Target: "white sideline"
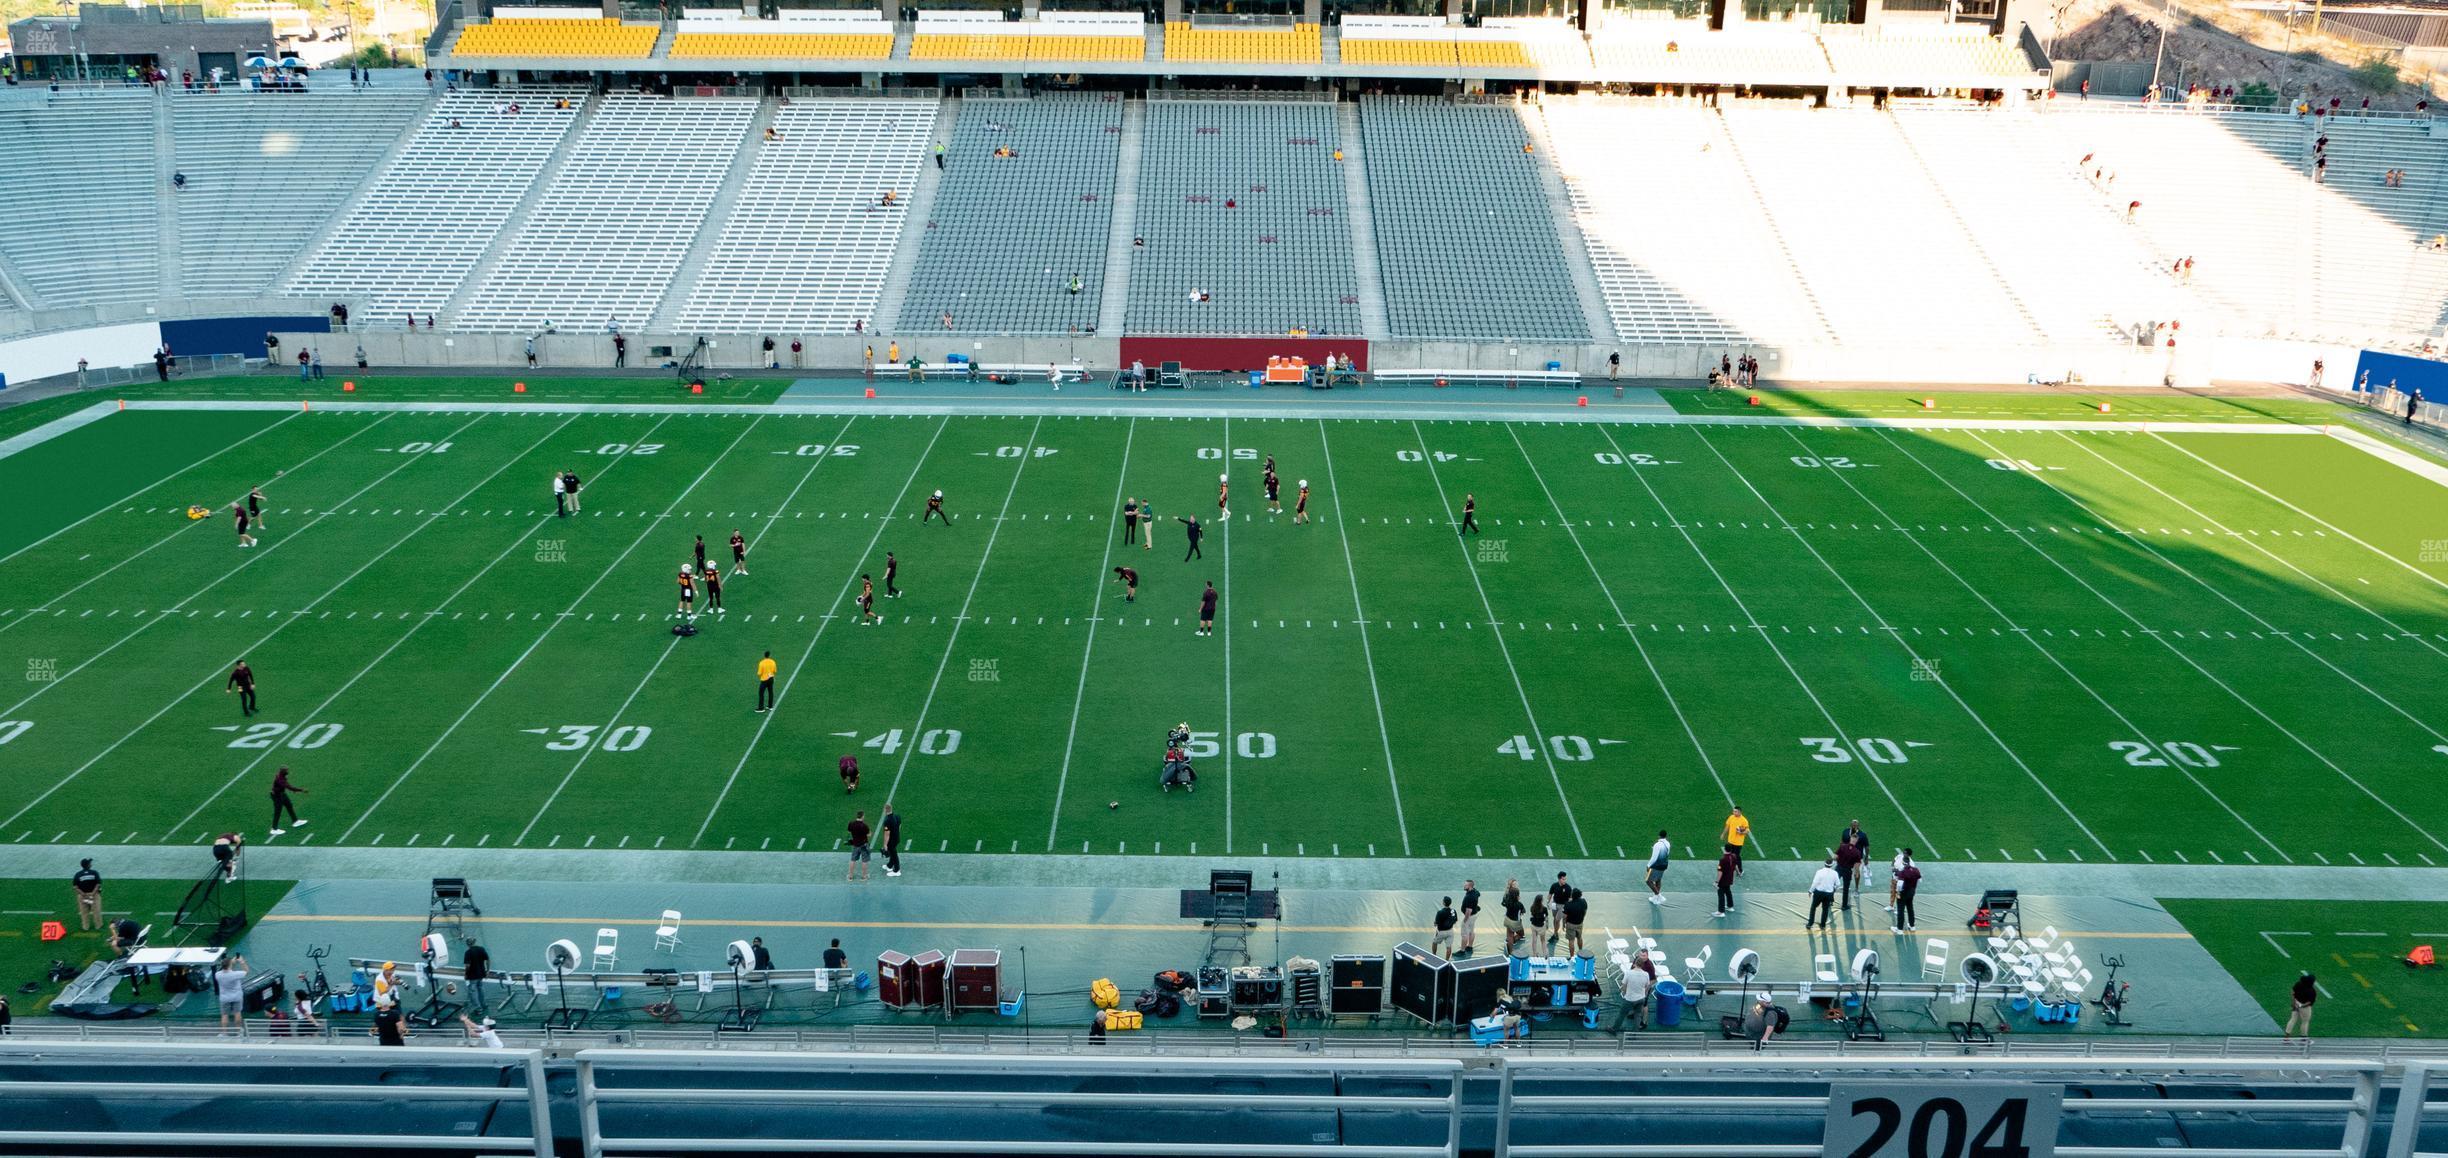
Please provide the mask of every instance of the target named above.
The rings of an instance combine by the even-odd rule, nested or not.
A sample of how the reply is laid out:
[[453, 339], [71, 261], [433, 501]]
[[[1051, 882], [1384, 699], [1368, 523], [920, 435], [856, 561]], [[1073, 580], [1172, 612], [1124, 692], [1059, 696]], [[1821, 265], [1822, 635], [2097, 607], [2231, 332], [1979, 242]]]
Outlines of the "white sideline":
[[0, 458], [4, 458], [66, 434], [116, 412], [118, 408], [114, 403], [102, 402], [79, 410], [19, 434], [0, 441]]

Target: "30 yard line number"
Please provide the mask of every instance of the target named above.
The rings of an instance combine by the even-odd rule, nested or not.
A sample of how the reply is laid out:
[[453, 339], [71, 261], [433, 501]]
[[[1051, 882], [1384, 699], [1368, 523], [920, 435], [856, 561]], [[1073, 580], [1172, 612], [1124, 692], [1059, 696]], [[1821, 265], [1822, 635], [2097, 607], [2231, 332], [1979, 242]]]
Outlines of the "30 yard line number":
[[1660, 465], [1661, 461], [1652, 454], [1637, 452], [1620, 453], [1611, 452], [1593, 452], [1597, 464], [1610, 466], [1633, 465], [1639, 466]]
[[531, 732], [557, 736], [543, 745], [550, 751], [580, 751], [597, 742], [599, 730], [601, 750], [609, 752], [629, 752], [641, 749], [654, 733], [652, 727], [645, 725], [620, 725], [605, 730], [600, 724], [563, 725], [553, 729], [527, 729]]
[[1824, 763], [1849, 763], [1858, 758], [1865, 763], [1898, 765], [1909, 763], [1909, 749], [1930, 746], [1924, 742], [1905, 741], [1901, 742], [1881, 737], [1859, 737], [1848, 739], [1832, 737], [1799, 737], [1799, 744], [1811, 749], [1811, 760]]

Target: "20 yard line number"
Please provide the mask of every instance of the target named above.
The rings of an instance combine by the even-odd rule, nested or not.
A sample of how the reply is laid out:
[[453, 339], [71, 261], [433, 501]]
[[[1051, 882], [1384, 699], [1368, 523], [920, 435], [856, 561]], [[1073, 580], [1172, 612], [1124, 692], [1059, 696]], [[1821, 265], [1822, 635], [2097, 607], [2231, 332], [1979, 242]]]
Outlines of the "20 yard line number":
[[344, 725], [331, 722], [317, 722], [295, 727], [287, 723], [258, 722], [253, 724], [220, 726], [214, 730], [240, 732], [225, 746], [232, 749], [262, 750], [280, 746], [300, 750], [310, 750], [324, 747], [344, 731]]
[[2205, 744], [2188, 741], [2149, 741], [2127, 740], [2109, 742], [2106, 747], [2122, 756], [2126, 766], [2152, 768], [2174, 765], [2199, 769], [2213, 769], [2222, 766], [2218, 753], [2237, 751], [2237, 746]]

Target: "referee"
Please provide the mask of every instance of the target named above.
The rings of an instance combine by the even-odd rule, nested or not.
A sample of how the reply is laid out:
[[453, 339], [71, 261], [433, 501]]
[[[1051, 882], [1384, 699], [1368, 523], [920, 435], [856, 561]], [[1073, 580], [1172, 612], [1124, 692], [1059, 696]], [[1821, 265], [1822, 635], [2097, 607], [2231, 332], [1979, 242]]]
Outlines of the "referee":
[[778, 666], [768, 649], [756, 666], [758, 682], [758, 704], [756, 711], [760, 714], [771, 709], [775, 701], [774, 681]]

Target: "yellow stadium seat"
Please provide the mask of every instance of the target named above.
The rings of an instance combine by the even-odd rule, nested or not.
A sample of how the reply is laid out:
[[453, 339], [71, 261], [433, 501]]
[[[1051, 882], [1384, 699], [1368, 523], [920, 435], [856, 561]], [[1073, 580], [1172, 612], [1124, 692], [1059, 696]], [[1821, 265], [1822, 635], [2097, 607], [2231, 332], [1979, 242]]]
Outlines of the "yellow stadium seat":
[[1531, 68], [1534, 62], [1521, 44], [1509, 41], [1463, 41], [1458, 44], [1459, 63], [1466, 68]]
[[1459, 62], [1454, 42], [1448, 39], [1346, 39], [1342, 43], [1342, 60], [1347, 63], [1365, 65], [1389, 65], [1423, 67], [1455, 67]]
[[955, 34], [929, 33], [913, 35], [910, 54], [911, 60], [1026, 60], [1028, 55], [1028, 37], [1020, 35], [996, 34]]
[[1165, 56], [1167, 60], [1254, 63], [1318, 63], [1322, 58], [1320, 31], [1317, 25], [1298, 25], [1290, 29], [1201, 29], [1185, 22], [1166, 26]]
[[886, 59], [891, 54], [892, 36], [879, 34], [805, 33], [678, 33], [669, 54], [671, 59]]
[[1139, 61], [1146, 57], [1146, 41], [1143, 35], [1123, 36], [1039, 36], [1031, 38], [1029, 60], [1043, 62], [1084, 61]]
[[653, 25], [626, 25], [616, 18], [593, 20], [508, 20], [466, 27], [453, 50], [453, 55], [620, 58], [644, 58], [650, 56], [660, 30]]

